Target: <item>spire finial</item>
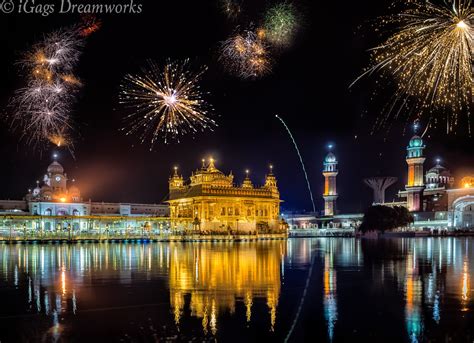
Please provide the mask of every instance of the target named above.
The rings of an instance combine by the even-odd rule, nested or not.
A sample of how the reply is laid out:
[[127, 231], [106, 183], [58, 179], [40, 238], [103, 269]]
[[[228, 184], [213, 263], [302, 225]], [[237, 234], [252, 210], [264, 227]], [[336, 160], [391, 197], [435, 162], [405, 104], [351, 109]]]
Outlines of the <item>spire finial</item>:
[[213, 157], [210, 157], [209, 162], [208, 170], [212, 170], [215, 169], [215, 165], [214, 163], [215, 161]]
[[206, 161], [203, 157], [202, 162], [202, 169], [205, 169], [206, 167], [205, 163]]

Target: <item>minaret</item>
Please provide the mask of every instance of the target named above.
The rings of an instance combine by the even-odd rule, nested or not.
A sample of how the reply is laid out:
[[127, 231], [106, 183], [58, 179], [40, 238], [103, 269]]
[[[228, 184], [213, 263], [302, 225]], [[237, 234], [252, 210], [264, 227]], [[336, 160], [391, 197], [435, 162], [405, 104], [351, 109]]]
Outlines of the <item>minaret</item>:
[[423, 210], [422, 202], [422, 195], [425, 187], [424, 182], [424, 177], [423, 166], [425, 159], [423, 155], [424, 146], [422, 138], [416, 135], [411, 138], [411, 139], [407, 148], [407, 155], [406, 159], [408, 166], [408, 181], [406, 186], [407, 198], [407, 208], [411, 211], [419, 211]]
[[338, 175], [337, 164], [338, 163], [335, 155], [330, 151], [326, 157], [325, 157], [323, 165], [324, 167], [322, 174], [324, 175], [325, 179], [324, 191], [323, 196], [325, 202], [324, 213], [325, 216], [332, 216], [336, 214], [336, 201], [338, 197], [336, 186], [336, 176]]

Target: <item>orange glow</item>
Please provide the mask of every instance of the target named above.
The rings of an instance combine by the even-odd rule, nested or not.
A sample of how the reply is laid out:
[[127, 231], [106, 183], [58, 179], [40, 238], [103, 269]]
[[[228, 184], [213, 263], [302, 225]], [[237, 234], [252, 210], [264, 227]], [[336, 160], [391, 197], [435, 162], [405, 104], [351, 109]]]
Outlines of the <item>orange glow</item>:
[[408, 176], [408, 186], [414, 186], [415, 182], [415, 170], [413, 165], [409, 165]]
[[465, 188], [469, 188], [474, 187], [474, 176], [464, 176], [461, 181], [461, 185]]
[[65, 201], [66, 203], [66, 198], [65, 197], [61, 197], [60, 200], [60, 201], [64, 203]]

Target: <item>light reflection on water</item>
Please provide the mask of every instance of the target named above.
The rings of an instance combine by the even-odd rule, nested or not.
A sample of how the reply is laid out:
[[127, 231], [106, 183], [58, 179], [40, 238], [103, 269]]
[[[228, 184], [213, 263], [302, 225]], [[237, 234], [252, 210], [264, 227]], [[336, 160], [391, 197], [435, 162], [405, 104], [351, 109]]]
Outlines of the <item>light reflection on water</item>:
[[312, 340], [345, 341], [349, 338], [356, 339], [418, 342], [433, 339], [469, 340], [473, 334], [473, 292], [471, 282], [474, 261], [473, 238], [435, 238], [376, 240], [358, 240], [350, 238], [314, 238], [283, 241], [224, 243], [79, 244], [75, 245], [0, 245], [0, 299], [3, 305], [0, 309], [0, 341], [57, 340], [83, 340], [87, 337], [130, 341], [177, 340], [190, 338], [232, 340], [283, 340], [295, 320], [310, 265], [315, 264], [301, 311], [291, 337], [293, 341]]

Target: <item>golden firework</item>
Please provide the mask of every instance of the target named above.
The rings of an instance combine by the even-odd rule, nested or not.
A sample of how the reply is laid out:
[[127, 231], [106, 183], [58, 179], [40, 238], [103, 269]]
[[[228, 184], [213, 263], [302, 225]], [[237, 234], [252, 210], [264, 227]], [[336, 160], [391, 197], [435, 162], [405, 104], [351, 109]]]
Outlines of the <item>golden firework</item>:
[[151, 135], [151, 147], [161, 137], [166, 144], [173, 139], [179, 140], [180, 135], [191, 134], [213, 128], [216, 124], [214, 120], [208, 117], [211, 106], [204, 101], [203, 93], [200, 89], [199, 84], [200, 79], [207, 68], [203, 68], [197, 73], [191, 71], [188, 67], [189, 61], [185, 59], [184, 63], [174, 62], [168, 62], [162, 70], [155, 63], [150, 61], [141, 74], [135, 75], [129, 74], [125, 76], [119, 95], [120, 101], [124, 106], [133, 110], [126, 118], [130, 123], [127, 134], [133, 134], [142, 130], [141, 139], [142, 143]]
[[425, 116], [430, 125], [435, 125], [441, 119], [445, 120], [449, 131], [457, 127], [459, 115], [466, 114], [469, 121], [473, 92], [473, 75], [472, 66], [474, 47], [473, 41], [474, 35], [474, 12], [470, 0], [461, 0], [441, 2], [438, 4], [422, 0], [404, 2], [402, 11], [398, 14], [383, 18], [378, 29], [395, 26], [397, 30], [384, 43], [372, 49], [373, 64], [361, 76], [378, 72], [385, 81], [394, 82], [395, 88], [394, 101], [389, 105], [383, 123], [392, 117], [396, 117], [404, 110], [418, 118]]

